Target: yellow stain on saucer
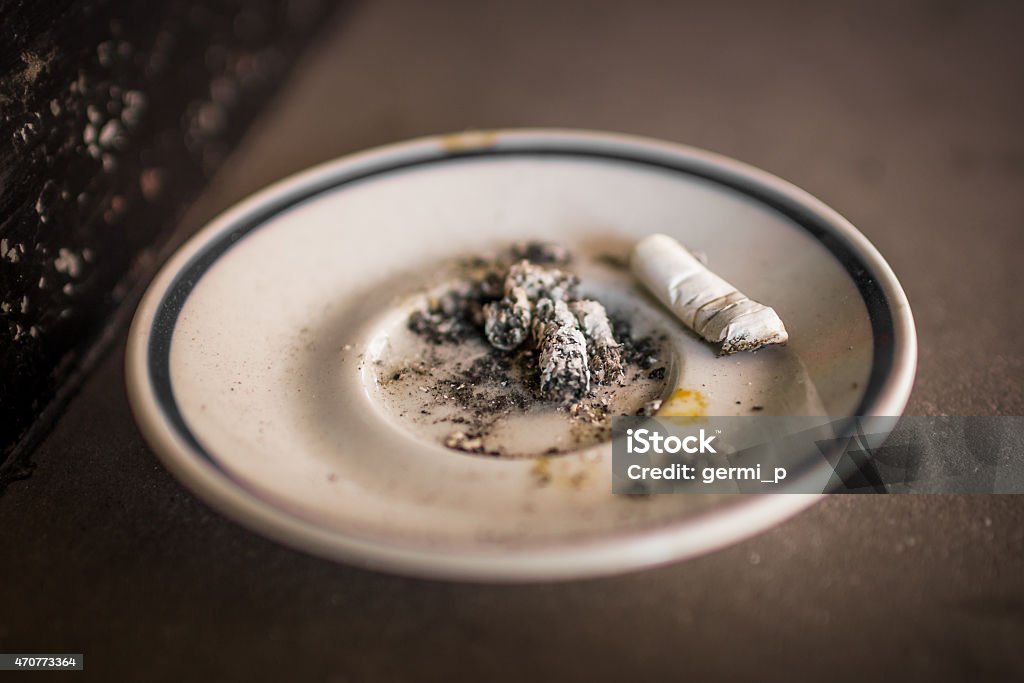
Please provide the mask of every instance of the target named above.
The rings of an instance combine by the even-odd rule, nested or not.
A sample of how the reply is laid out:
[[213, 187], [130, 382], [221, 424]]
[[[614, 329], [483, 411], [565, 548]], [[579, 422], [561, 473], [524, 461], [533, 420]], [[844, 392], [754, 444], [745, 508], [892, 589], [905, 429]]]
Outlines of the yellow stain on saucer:
[[498, 133], [494, 131], [484, 131], [468, 131], [457, 133], [444, 135], [440, 137], [440, 144], [447, 152], [456, 152], [477, 149], [492, 146], [498, 141]]
[[546, 455], [537, 457], [529, 472], [535, 485], [540, 489], [549, 485], [561, 486], [576, 491], [582, 491], [592, 487], [594, 463], [581, 462], [571, 457], [566, 457], [555, 459]]
[[706, 415], [707, 405], [707, 400], [699, 391], [680, 388], [674, 391], [663, 403], [655, 416], [662, 417], [702, 417]]

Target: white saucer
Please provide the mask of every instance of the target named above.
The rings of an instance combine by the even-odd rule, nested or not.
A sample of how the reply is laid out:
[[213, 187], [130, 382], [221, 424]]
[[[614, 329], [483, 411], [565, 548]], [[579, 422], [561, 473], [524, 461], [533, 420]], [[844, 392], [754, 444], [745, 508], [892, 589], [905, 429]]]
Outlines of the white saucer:
[[889, 267], [866, 239], [829, 207], [773, 176], [728, 159], [677, 145], [616, 135], [567, 131], [505, 131], [430, 138], [373, 150], [323, 165], [267, 189], [218, 218], [181, 248], [153, 281], [132, 323], [126, 363], [130, 400], [142, 431], [166, 466], [207, 502], [245, 525], [291, 546], [358, 565], [420, 576], [503, 581], [561, 579], [622, 572], [707, 552], [768, 528], [818, 499], [810, 495], [628, 497], [612, 495], [608, 443], [545, 460], [485, 458], [447, 450], [384, 397], [378, 382], [383, 359], [395, 351], [406, 316], [427, 287], [442, 282], [451, 259], [530, 237], [561, 242], [595, 265], [594, 256], [627, 254], [630, 243], [649, 233], [664, 232], [706, 254], [711, 267], [743, 291], [778, 310], [792, 336], [788, 346], [720, 359], [621, 274], [593, 265], [590, 281], [640, 322], [670, 332], [671, 387], [689, 390], [705, 415], [744, 415], [755, 405], [772, 414], [899, 416], [909, 396], [916, 365], [916, 338], [907, 299]]

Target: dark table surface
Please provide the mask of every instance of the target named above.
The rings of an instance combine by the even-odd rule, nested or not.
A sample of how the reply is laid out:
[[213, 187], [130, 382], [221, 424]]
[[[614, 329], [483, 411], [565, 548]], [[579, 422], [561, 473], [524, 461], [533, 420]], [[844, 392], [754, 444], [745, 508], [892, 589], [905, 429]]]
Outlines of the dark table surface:
[[[247, 532], [200, 503], [161, 467], [134, 427], [123, 389], [123, 332], [34, 457], [36, 471], [0, 497], [0, 652], [84, 652], [91, 677], [177, 680], [200, 671], [214, 678], [360, 680], [487, 679], [667, 677], [1005, 678], [1024, 675], [1024, 498], [1013, 496], [835, 496], [769, 532], [704, 558], [622, 577], [548, 585], [494, 586], [429, 582], [371, 573], [305, 556]], [[287, 173], [356, 149], [428, 133], [480, 127], [553, 126], [618, 130], [680, 141], [740, 158], [803, 186], [849, 217], [881, 250], [903, 282], [917, 317], [921, 360], [909, 414], [1022, 414], [1024, 317], [1017, 296], [1024, 243], [1024, 47], [1020, 4], [943, 2], [821, 6], [810, 3], [605, 4], [365, 3], [328, 32], [181, 228], [185, 235], [224, 207]]]

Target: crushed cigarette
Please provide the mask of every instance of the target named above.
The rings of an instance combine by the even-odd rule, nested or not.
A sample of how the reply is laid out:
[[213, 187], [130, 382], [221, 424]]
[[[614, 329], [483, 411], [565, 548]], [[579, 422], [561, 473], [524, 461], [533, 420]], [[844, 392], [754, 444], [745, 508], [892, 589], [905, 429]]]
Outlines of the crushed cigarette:
[[578, 296], [579, 279], [574, 275], [565, 273], [557, 269], [551, 269], [523, 260], [510, 267], [505, 283], [506, 296], [510, 291], [520, 287], [529, 299], [534, 300], [545, 298], [556, 300], [575, 300]]
[[484, 333], [491, 345], [506, 352], [516, 349], [531, 337], [537, 350], [541, 394], [551, 400], [566, 402], [586, 396], [590, 391], [591, 374], [601, 384], [617, 382], [623, 378], [622, 358], [604, 307], [599, 302], [579, 299], [579, 280], [575, 275], [535, 263], [563, 263], [568, 261], [568, 252], [559, 247], [542, 243], [530, 243], [513, 246], [512, 256], [529, 255], [534, 261], [524, 258], [510, 266], [504, 281], [502, 299], [483, 305]]
[[454, 288], [430, 299], [426, 308], [412, 313], [408, 328], [435, 344], [458, 342], [481, 328], [490, 345], [506, 353], [523, 347], [536, 353], [539, 394], [545, 399], [567, 403], [591, 394], [591, 381], [604, 385], [618, 383], [624, 379], [624, 360], [606, 311], [598, 301], [579, 299], [579, 277], [554, 266], [570, 262], [569, 252], [562, 246], [541, 242], [524, 242], [513, 245], [509, 252], [510, 260], [489, 263], [481, 259], [476, 262], [480, 270], [480, 278], [458, 283]]
[[[663, 393], [668, 377], [664, 334], [654, 331], [635, 334], [627, 313], [607, 311], [599, 301], [580, 298], [579, 280], [565, 265], [577, 262], [563, 246], [534, 241], [514, 244], [502, 251], [463, 258], [457, 262], [457, 277], [447, 287], [428, 290], [422, 305], [410, 312], [405, 324], [422, 342], [414, 352], [380, 365], [379, 385], [404, 418], [428, 431], [442, 445], [454, 451], [492, 457], [548, 456], [608, 440], [613, 415], [633, 415]], [[509, 426], [549, 409], [564, 417], [567, 430], [539, 449], [524, 451], [509, 438]]]
[[496, 348], [507, 351], [513, 350], [525, 342], [530, 333], [532, 317], [532, 306], [525, 289], [513, 285], [500, 301], [484, 304], [483, 309], [485, 320], [485, 334], [489, 342]]
[[538, 362], [540, 373], [540, 390], [547, 398], [566, 402], [585, 396], [590, 390], [590, 374], [586, 338], [564, 300], [544, 297], [536, 303], [533, 331], [539, 353]]
[[590, 372], [596, 382], [603, 383], [612, 383], [620, 381], [623, 377], [623, 365], [620, 344], [616, 342], [605, 308], [601, 303], [593, 300], [578, 300], [569, 304], [570, 311], [574, 314], [585, 337], [589, 356]]
[[788, 340], [788, 334], [780, 318], [773, 309], [751, 300], [723, 279], [709, 270], [688, 250], [672, 238], [662, 234], [655, 234], [641, 240], [634, 246], [630, 260], [631, 270], [638, 279], [689, 328], [709, 342], [722, 344], [721, 353], [725, 355], [756, 349], [769, 344], [785, 344]]

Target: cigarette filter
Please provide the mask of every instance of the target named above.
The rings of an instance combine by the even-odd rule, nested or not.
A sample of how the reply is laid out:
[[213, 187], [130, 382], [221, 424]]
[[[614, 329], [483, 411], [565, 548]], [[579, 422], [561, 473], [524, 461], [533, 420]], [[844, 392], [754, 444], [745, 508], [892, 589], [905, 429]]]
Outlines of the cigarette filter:
[[631, 270], [640, 281], [688, 327], [709, 342], [722, 344], [720, 353], [727, 354], [756, 349], [768, 344], [785, 344], [788, 340], [788, 334], [780, 318], [773, 309], [751, 300], [723, 279], [709, 270], [683, 246], [667, 235], [655, 234], [642, 239], [634, 246], [630, 261]]

